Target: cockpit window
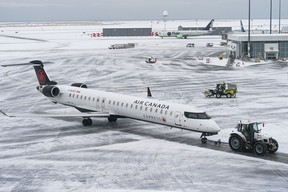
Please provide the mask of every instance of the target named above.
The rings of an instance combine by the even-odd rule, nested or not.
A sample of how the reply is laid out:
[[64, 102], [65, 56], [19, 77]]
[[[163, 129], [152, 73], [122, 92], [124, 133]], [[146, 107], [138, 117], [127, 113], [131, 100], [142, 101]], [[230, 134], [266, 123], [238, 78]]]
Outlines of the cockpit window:
[[211, 118], [208, 114], [204, 112], [205, 113], [196, 113], [188, 112], [184, 112], [185, 117], [195, 119], [211, 119]]

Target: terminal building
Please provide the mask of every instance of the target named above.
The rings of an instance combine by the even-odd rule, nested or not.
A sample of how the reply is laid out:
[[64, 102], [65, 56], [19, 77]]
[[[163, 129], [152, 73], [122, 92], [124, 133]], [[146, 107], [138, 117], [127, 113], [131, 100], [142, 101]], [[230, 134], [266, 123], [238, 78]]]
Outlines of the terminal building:
[[106, 37], [110, 37], [117, 36], [115, 37], [122, 36], [151, 36], [152, 28], [103, 28], [103, 36]]
[[[250, 37], [250, 58], [269, 59], [273, 59], [272, 60], [288, 58], [288, 34], [251, 34]], [[227, 39], [227, 40], [231, 42], [229, 43], [230, 53], [234, 58], [238, 58], [242, 59], [247, 57], [248, 55], [248, 34], [246, 33], [242, 33], [240, 34], [228, 34]]]

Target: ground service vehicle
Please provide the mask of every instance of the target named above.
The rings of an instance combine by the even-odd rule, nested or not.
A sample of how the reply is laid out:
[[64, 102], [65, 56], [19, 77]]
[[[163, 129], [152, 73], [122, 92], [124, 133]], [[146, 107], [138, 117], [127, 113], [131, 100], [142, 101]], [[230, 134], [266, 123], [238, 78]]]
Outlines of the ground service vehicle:
[[262, 133], [261, 132], [261, 128], [260, 130], [259, 126], [261, 123], [264, 128], [264, 123], [244, 121], [242, 123], [241, 121], [237, 124], [236, 129], [237, 127], [237, 132], [233, 132], [230, 134], [229, 143], [230, 148], [234, 151], [239, 151], [237, 152], [246, 151], [254, 151], [254, 153], [258, 155], [263, 156], [267, 154], [267, 152], [271, 153], [275, 153], [278, 149], [279, 146], [277, 141], [271, 137], [266, 134]]
[[149, 57], [145, 59], [145, 62], [148, 63], [156, 63], [157, 62], [157, 58], [151, 57]]
[[193, 43], [189, 43], [185, 46], [188, 47], [195, 47], [195, 44]]
[[135, 47], [135, 43], [129, 43], [125, 44], [114, 44], [108, 47], [110, 49], [121, 49], [134, 48]]
[[204, 91], [204, 95], [207, 97], [212, 97], [216, 96], [217, 98], [221, 98], [222, 95], [225, 95], [227, 98], [236, 97], [237, 90], [237, 86], [236, 84], [221, 82], [216, 84], [216, 88], [215, 90], [211, 89]]

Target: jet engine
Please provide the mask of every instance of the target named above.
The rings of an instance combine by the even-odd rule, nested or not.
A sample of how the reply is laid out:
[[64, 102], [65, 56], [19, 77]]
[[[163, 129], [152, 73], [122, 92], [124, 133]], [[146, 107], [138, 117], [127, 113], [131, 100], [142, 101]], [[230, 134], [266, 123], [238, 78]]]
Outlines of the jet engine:
[[82, 83], [74, 83], [72, 84], [71, 85], [71, 86], [83, 88], [88, 88], [86, 84]]
[[58, 87], [54, 86], [47, 85], [49, 86], [45, 86], [42, 90], [43, 95], [47, 96], [48, 97], [55, 97], [59, 96], [60, 92], [60, 89]]

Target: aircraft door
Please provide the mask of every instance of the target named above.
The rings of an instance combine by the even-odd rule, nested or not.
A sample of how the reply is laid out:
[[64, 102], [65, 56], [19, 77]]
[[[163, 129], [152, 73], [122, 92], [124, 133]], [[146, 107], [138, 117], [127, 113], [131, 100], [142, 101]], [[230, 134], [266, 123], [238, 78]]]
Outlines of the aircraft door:
[[179, 112], [175, 112], [174, 119], [175, 125], [181, 126], [181, 113]]
[[99, 110], [100, 108], [100, 97], [97, 97], [96, 104], [96, 109]]
[[105, 104], [106, 98], [103, 98], [101, 102], [101, 110], [104, 111], [105, 109]]

